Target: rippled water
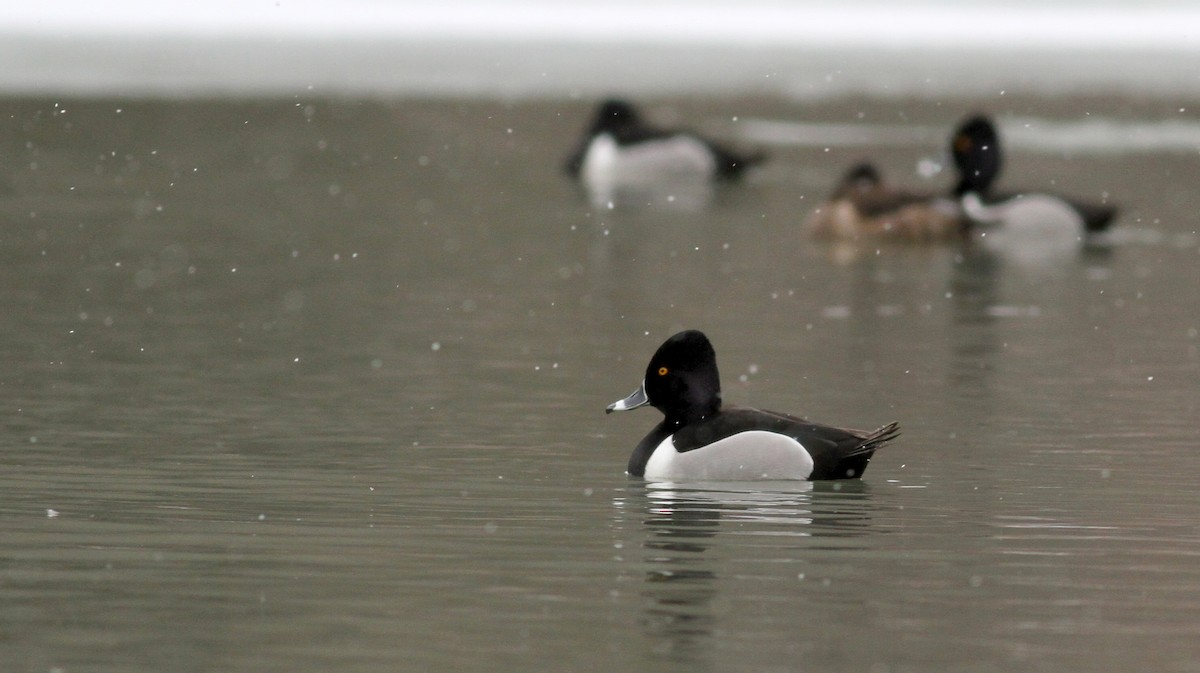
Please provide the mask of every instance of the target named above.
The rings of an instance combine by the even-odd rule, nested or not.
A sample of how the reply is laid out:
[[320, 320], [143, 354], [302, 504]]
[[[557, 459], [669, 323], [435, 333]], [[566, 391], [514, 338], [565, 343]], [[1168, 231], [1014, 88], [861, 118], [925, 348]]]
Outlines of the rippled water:
[[[1200, 250], [1195, 183], [1200, 156], [1190, 140], [1130, 147], [1126, 140], [1037, 151], [1019, 137], [1028, 121], [1072, 130], [1081, 109], [1118, 128], [1178, 128], [1188, 101], [1024, 100], [1009, 96], [985, 101], [839, 100], [803, 107], [774, 99], [656, 100], [648, 113], [770, 150], [773, 160], [748, 182], [688, 203], [594, 205], [558, 172], [590, 109], [582, 102], [270, 100], [237, 103], [7, 100], [1, 121], [0, 274], [0, 397], [6, 410], [0, 466], [0, 509], [6, 537], [0, 568], [0, 657], [16, 671], [720, 670], [1196, 670], [1200, 654], [1200, 509], [1194, 496], [1200, 380]], [[944, 187], [942, 136], [965, 110], [989, 108], [1014, 137], [1005, 183], [1057, 188], [1123, 205], [1110, 248], [1038, 260], [944, 247], [828, 248], [803, 239], [798, 224], [849, 163], [870, 155], [901, 183]], [[863, 481], [834, 484], [647, 484], [621, 474], [632, 445], [657, 421], [652, 410], [605, 418], [603, 406], [632, 390], [657, 343], [684, 326], [706, 329], [717, 347], [728, 399], [857, 427], [900, 420], [904, 435], [875, 458]], [[903, 142], [796, 144], [755, 134], [754, 119], [834, 131], [854, 124], [905, 129]]]

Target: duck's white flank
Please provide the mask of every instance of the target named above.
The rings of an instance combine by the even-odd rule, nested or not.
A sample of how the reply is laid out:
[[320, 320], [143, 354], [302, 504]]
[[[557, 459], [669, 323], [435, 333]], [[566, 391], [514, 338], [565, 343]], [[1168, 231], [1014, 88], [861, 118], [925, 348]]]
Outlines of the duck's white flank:
[[975, 193], [969, 193], [962, 197], [963, 212], [971, 219], [983, 226], [977, 234], [988, 248], [1003, 252], [1024, 261], [1039, 262], [1077, 251], [1086, 236], [1084, 220], [1071, 205], [1056, 196], [1044, 194], [1021, 195], [993, 205], [985, 205]]
[[690, 176], [708, 178], [716, 173], [716, 163], [711, 151], [699, 138], [681, 134], [624, 146], [619, 145], [611, 135], [605, 133], [597, 136], [591, 141], [581, 169], [581, 177], [588, 182], [609, 183], [671, 177], [679, 178]]
[[963, 212], [977, 223], [1002, 225], [1008, 228], [1036, 231], [1056, 230], [1069, 232], [1077, 237], [1081, 237], [1084, 231], [1084, 223], [1082, 218], [1072, 206], [1061, 199], [1051, 195], [1034, 193], [1017, 196], [996, 204], [990, 205], [985, 204], [976, 193], [968, 193], [962, 197]]
[[748, 431], [736, 434], [703, 447], [682, 453], [676, 451], [672, 438], [668, 437], [655, 449], [646, 466], [644, 477], [649, 480], [801, 480], [810, 478], [814, 465], [812, 457], [798, 441], [788, 436], [766, 431]]

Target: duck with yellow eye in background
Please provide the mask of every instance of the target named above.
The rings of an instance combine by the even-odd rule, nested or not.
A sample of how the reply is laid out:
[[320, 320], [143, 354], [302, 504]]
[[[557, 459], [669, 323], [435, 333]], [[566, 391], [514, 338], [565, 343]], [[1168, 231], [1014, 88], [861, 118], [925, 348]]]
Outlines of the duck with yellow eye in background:
[[1009, 246], [1027, 246], [1045, 250], [1057, 248], [1076, 248], [1093, 236], [1109, 229], [1117, 211], [1116, 207], [1107, 203], [1089, 203], [1037, 190], [996, 193], [992, 188], [1001, 171], [1002, 155], [999, 135], [993, 122], [985, 115], [972, 115], [961, 123], [952, 138], [951, 151], [960, 177], [953, 192], [960, 205], [966, 227], [973, 235], [988, 241]]
[[979, 114], [969, 116], [954, 129], [949, 145], [959, 179], [948, 195], [912, 192], [889, 185], [871, 163], [859, 163], [844, 175], [828, 199], [810, 214], [805, 225], [811, 236], [821, 239], [843, 241], [890, 239], [917, 242], [945, 241], [980, 237], [993, 247], [1047, 251], [1065, 248], [1073, 249], [1109, 228], [1117, 210], [1109, 203], [1088, 203], [1037, 190], [1002, 193], [991, 189], [1000, 173], [1003, 157], [996, 127], [988, 117]]

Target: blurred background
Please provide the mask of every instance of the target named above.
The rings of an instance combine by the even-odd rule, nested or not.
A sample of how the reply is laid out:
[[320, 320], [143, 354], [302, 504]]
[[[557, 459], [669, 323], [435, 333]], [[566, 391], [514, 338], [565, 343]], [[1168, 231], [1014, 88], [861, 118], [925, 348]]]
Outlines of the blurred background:
[[0, 84], [10, 92], [188, 96], [320, 94], [325, 95], [592, 96], [616, 90], [625, 93], [763, 93], [807, 98], [862, 93], [875, 95], [996, 93], [996, 85], [1060, 94], [1103, 90], [1164, 95], [1196, 92], [1196, 6], [1182, 2], [927, 2], [902, 7], [876, 2], [627, 2], [562, 4], [536, 1], [427, 3], [382, 0], [188, 3], [126, 0], [103, 6], [74, 0], [46, 5], [11, 3], [0, 9], [1, 53], [8, 64]]
[[[351, 1], [0, 3], [0, 522], [0, 661], [13, 672], [473, 670], [1194, 671], [1200, 658], [1200, 507], [1194, 497], [1200, 410], [1200, 7], [1184, 2], [424, 2]], [[716, 345], [726, 399], [858, 428], [899, 420], [904, 435], [876, 456], [862, 481], [833, 484], [652, 484], [622, 474], [631, 449], [660, 418], [653, 409], [605, 417], [604, 406], [635, 389], [657, 344], [678, 329], [703, 328]], [[954, 125], [974, 111], [996, 119], [1006, 156], [1002, 187], [1058, 192], [1120, 207], [1104, 245], [1023, 254], [950, 243], [832, 245], [808, 238], [801, 224], [851, 164], [868, 159], [902, 187], [945, 193], [955, 181], [947, 147]], [[630, 98], [656, 126], [685, 127], [769, 159], [739, 182], [616, 202], [595, 198], [562, 170], [604, 96]]]

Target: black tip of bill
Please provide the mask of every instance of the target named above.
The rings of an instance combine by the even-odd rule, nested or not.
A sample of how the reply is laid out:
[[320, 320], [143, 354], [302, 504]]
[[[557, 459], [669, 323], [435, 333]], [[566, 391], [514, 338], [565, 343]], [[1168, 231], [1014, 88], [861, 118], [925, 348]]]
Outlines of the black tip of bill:
[[636, 391], [627, 397], [611, 404], [606, 407], [606, 414], [616, 411], [623, 411], [632, 409], [649, 404], [644, 383]]

